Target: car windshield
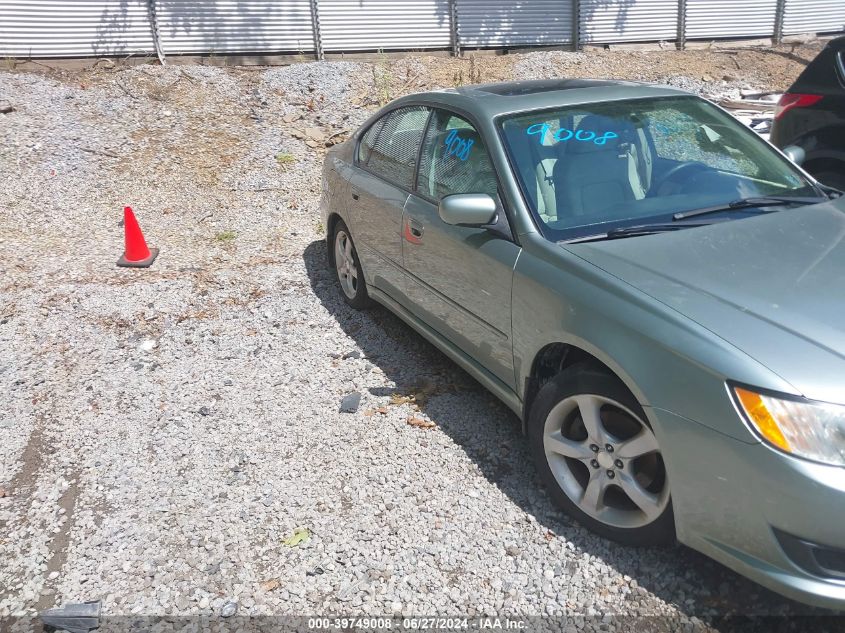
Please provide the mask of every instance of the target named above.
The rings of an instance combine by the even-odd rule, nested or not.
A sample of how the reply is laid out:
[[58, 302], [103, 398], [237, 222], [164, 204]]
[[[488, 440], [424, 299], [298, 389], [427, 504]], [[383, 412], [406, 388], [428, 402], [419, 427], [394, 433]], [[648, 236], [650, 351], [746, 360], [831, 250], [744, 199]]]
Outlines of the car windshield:
[[737, 120], [701, 98], [680, 96], [593, 103], [515, 115], [503, 119], [500, 124], [508, 154], [525, 196], [544, 236], [556, 242], [630, 227], [681, 219], [684, 212], [706, 208], [709, 215], [696, 223], [746, 217], [759, 205], [735, 203], [757, 197], [819, 197], [819, 191], [788, 161]]

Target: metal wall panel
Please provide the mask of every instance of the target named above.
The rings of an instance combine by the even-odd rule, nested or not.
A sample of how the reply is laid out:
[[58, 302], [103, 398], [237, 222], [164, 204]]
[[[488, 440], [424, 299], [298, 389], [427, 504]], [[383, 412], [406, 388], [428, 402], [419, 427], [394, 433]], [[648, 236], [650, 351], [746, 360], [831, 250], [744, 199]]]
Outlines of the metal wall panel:
[[337, 51], [442, 48], [450, 48], [450, 9], [448, 0], [405, 0], [398, 2], [391, 0], [319, 0], [319, 16], [323, 46], [325, 51]]
[[[18, 57], [83, 56], [154, 54], [147, 0], [0, 0], [0, 55]], [[169, 53], [307, 52], [315, 50], [310, 0], [156, 0], [158, 28], [163, 51]], [[335, 51], [450, 48], [450, 0], [318, 0], [324, 50]], [[454, 0], [460, 45], [469, 47], [532, 46], [571, 43], [573, 35], [573, 0]], [[580, 38], [583, 43], [670, 40], [677, 38], [678, 0], [580, 0]], [[686, 38], [695, 39], [772, 36], [777, 0], [686, 0]], [[845, 0], [785, 0], [784, 34], [845, 32]]]
[[585, 43], [596, 43], [675, 40], [677, 36], [678, 0], [580, 0], [580, 25], [581, 41]]
[[845, 0], [786, 0], [783, 30], [785, 34], [814, 33], [826, 33], [845, 32]]
[[315, 50], [309, 0], [156, 0], [156, 12], [161, 46], [165, 54], [172, 53], [302, 52]]
[[154, 50], [146, 0], [74, 0], [70, 2], [59, 0], [0, 0], [0, 55], [18, 57], [72, 57], [116, 55], [135, 53], [152, 54]]
[[774, 33], [776, 6], [776, 0], [687, 0], [686, 23], [686, 39], [708, 39], [754, 37], [771, 37]]
[[505, 2], [496, 2], [489, 0], [456, 0], [456, 10], [458, 21], [458, 37], [461, 46], [478, 47], [494, 47], [524, 45], [530, 46], [572, 43], [572, 23], [573, 11], [572, 0], [529, 0]]

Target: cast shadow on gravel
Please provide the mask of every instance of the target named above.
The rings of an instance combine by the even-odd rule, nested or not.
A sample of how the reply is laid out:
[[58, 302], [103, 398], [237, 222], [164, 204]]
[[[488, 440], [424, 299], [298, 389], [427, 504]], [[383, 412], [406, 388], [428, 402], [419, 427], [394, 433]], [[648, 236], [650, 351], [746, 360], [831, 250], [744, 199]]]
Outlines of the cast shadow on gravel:
[[[594, 536], [554, 509], [536, 474], [518, 419], [509, 409], [400, 319], [379, 305], [363, 312], [355, 311], [342, 300], [334, 271], [328, 266], [326, 242], [319, 240], [307, 245], [303, 257], [312, 290], [347, 335], [355, 341], [366, 360], [378, 367], [397, 385], [396, 389], [371, 388], [370, 396], [386, 396], [393, 392], [410, 393], [421, 384], [433, 384], [435, 392], [421, 403], [421, 410], [473, 460], [485, 477], [548, 531], [547, 540], [558, 536], [573, 544], [578, 550], [598, 557], [622, 575], [629, 575], [641, 587], [688, 615], [716, 621], [722, 616], [745, 615], [827, 615], [831, 612], [813, 609], [774, 594], [687, 547], [657, 548], [627, 548]], [[634, 591], [628, 599], [642, 602], [645, 597]]]
[[760, 50], [765, 54], [769, 54], [779, 56], [789, 60], [797, 62], [805, 66], [810, 64], [813, 60], [813, 58], [807, 59], [795, 53], [794, 49], [790, 51], [786, 51], [772, 48]]

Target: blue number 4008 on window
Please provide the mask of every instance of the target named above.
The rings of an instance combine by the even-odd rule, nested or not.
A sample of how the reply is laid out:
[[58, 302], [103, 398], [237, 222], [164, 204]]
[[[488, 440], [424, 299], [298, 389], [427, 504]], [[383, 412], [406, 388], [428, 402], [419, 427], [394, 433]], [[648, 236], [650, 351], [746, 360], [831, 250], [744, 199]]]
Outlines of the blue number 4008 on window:
[[463, 139], [458, 135], [458, 129], [452, 129], [445, 139], [444, 143], [447, 149], [444, 155], [444, 158], [454, 155], [464, 162], [468, 159], [474, 139]]

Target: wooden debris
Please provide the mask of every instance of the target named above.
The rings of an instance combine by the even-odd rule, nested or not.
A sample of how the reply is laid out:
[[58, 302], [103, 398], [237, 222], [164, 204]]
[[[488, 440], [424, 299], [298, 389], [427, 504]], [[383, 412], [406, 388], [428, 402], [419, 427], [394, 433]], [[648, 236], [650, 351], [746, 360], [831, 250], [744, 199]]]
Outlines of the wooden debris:
[[433, 421], [427, 420], [417, 417], [412, 416], [407, 419], [407, 424], [410, 426], [419, 428], [424, 429], [428, 429], [436, 427], [436, 425]]
[[758, 112], [774, 111], [776, 104], [770, 101], [746, 100], [736, 100], [726, 99], [720, 101], [719, 104], [723, 107], [734, 110], [752, 110]]

